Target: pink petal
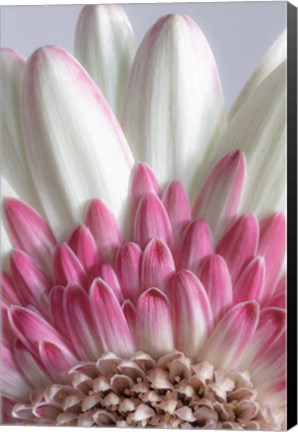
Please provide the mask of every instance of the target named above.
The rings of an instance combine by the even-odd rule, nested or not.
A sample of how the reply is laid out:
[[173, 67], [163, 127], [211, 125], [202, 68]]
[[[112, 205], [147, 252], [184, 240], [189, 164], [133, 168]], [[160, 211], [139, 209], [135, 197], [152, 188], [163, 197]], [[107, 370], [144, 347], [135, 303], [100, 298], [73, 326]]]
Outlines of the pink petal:
[[65, 317], [63, 308], [64, 300], [63, 301], [65, 291], [65, 287], [57, 285], [53, 287], [50, 293], [49, 299], [50, 313], [51, 321], [60, 332], [65, 335], [67, 334]]
[[72, 378], [68, 373], [68, 372], [72, 365], [78, 361], [66, 347], [63, 347], [57, 343], [52, 342], [45, 340], [41, 340], [39, 343], [39, 355], [42, 362], [47, 371], [50, 375], [54, 381], [61, 383], [62, 382], [70, 382]]
[[143, 290], [151, 287], [155, 287], [159, 288], [163, 290], [169, 278], [175, 270], [175, 266], [173, 258], [170, 250], [162, 240], [158, 239], [152, 239], [147, 245], [144, 251], [142, 259], [141, 270], [141, 283]]
[[58, 333], [53, 326], [52, 326], [44, 319], [36, 313], [30, 310], [20, 306], [11, 306], [9, 313], [9, 320], [15, 334], [32, 353], [38, 353], [38, 344], [40, 340], [47, 340], [60, 345], [66, 345], [63, 336]]
[[120, 303], [123, 301], [123, 297], [122, 292], [118, 278], [113, 268], [110, 264], [106, 263], [102, 263], [97, 266], [91, 274], [90, 281], [92, 283], [94, 279], [99, 277], [100, 278], [104, 280], [111, 289], [112, 289]]
[[138, 350], [142, 350], [155, 358], [158, 358], [164, 354], [174, 351], [174, 339], [171, 318], [169, 305], [167, 297], [159, 290], [154, 288], [151, 288], [144, 292], [140, 298], [137, 305], [136, 336]]
[[148, 165], [143, 162], [139, 162], [136, 166], [133, 172], [131, 184], [131, 217], [134, 221], [135, 214], [140, 201], [144, 194], [151, 193], [159, 196], [160, 192], [159, 185], [157, 180], [153, 172]]
[[280, 337], [271, 341], [270, 348], [260, 361], [255, 366], [251, 373], [253, 381], [256, 383], [258, 390], [258, 397], [261, 402], [269, 404], [273, 407], [277, 406], [278, 407], [285, 403], [286, 379], [286, 369], [287, 365], [286, 358], [286, 331], [283, 331]]
[[70, 239], [68, 243], [71, 248], [79, 259], [84, 268], [88, 272], [96, 264], [97, 256], [96, 244], [94, 239], [91, 233], [87, 227], [83, 224], [81, 224], [75, 230], [72, 234]]
[[286, 405], [287, 401], [287, 381], [285, 373], [280, 376], [282, 377], [273, 378], [269, 381], [263, 384], [258, 385], [258, 397], [260, 401], [264, 404], [266, 404], [272, 408], [279, 408]]
[[266, 306], [269, 307], [277, 307], [286, 309], [287, 299], [286, 300], [287, 286], [287, 277], [285, 274], [279, 281], [275, 292], [273, 297], [270, 298], [269, 301]]
[[9, 320], [9, 306], [5, 303], [2, 300], [1, 302], [1, 307], [2, 327], [2, 336], [4, 340], [9, 341], [13, 341], [15, 337], [15, 335], [11, 327]]
[[99, 278], [94, 281], [94, 282], [90, 290], [90, 295], [91, 309], [98, 334], [102, 343], [103, 349], [105, 351], [110, 351], [120, 356], [127, 357], [131, 356], [134, 353], [135, 349], [132, 337], [126, 319], [119, 303], [114, 293], [104, 281]]
[[249, 370], [254, 370], [266, 356], [269, 351], [274, 348], [277, 340], [281, 337], [285, 330], [286, 324], [286, 312], [282, 309], [269, 307], [261, 310], [260, 313], [259, 323], [257, 329], [249, 347], [248, 348], [240, 366], [244, 369], [249, 368]]
[[246, 166], [244, 154], [239, 151], [232, 151], [223, 157], [214, 167], [206, 179], [201, 189], [193, 209], [193, 218], [203, 218], [208, 222], [212, 230], [213, 236], [217, 239], [236, 217], [239, 206], [244, 184], [246, 170]]
[[275, 294], [279, 294], [284, 293], [285, 295], [287, 288], [287, 276], [285, 273], [280, 279], [277, 285], [277, 287], [275, 293]]
[[89, 298], [85, 290], [75, 284], [71, 284], [67, 288], [64, 295], [64, 307], [65, 321], [70, 339], [80, 359], [85, 360], [91, 359], [95, 360], [101, 355], [100, 345], [96, 336], [95, 327], [89, 302]]
[[196, 220], [188, 224], [184, 230], [178, 243], [175, 254], [175, 261], [178, 269], [188, 269], [196, 272], [198, 269], [200, 261], [206, 256], [214, 253], [213, 242], [210, 230], [207, 224], [204, 220]]
[[225, 261], [220, 255], [211, 255], [205, 257], [201, 262], [198, 275], [204, 287], [209, 298], [210, 303], [214, 319], [217, 320], [227, 309], [232, 304], [233, 298], [233, 289], [229, 271]]
[[16, 400], [5, 396], [2, 396], [0, 401], [1, 405], [1, 424], [12, 424], [15, 422], [15, 418], [12, 415], [12, 410], [14, 406], [17, 402]]
[[260, 237], [258, 250], [258, 254], [264, 257], [266, 266], [266, 276], [264, 294], [264, 300], [270, 298], [274, 293], [283, 265], [285, 257], [286, 241], [286, 220], [284, 212], [277, 212], [260, 222]]
[[4, 271], [0, 273], [1, 289], [2, 301], [8, 305], [13, 304], [21, 304], [21, 300], [19, 298], [17, 294], [16, 289], [11, 278], [8, 273]]
[[166, 211], [162, 203], [158, 197], [151, 193], [149, 193], [144, 195], [139, 204], [136, 213], [134, 224], [134, 241], [143, 248], [144, 248], [152, 238], [159, 238], [165, 242], [170, 247], [171, 247], [173, 240], [171, 224]]
[[86, 281], [86, 274], [81, 263], [74, 253], [66, 243], [63, 243], [58, 245], [55, 252], [54, 261], [54, 267], [55, 283], [58, 285], [66, 285], [69, 283], [79, 283], [82, 285], [84, 285]]
[[163, 195], [162, 201], [165, 208], [168, 214], [170, 221], [172, 225], [173, 232], [175, 236], [179, 233], [190, 220], [191, 218], [191, 210], [188, 195], [182, 184], [178, 181], [172, 181], [166, 189]]
[[114, 216], [104, 204], [99, 200], [93, 200], [88, 209], [86, 220], [86, 224], [93, 236], [96, 242], [99, 260], [103, 261], [112, 259], [113, 256], [116, 249], [121, 246], [122, 240], [122, 235]]
[[40, 388], [44, 387], [50, 383], [50, 380], [41, 364], [26, 348], [19, 340], [16, 340], [13, 347], [13, 353], [15, 360], [18, 365], [24, 376], [31, 385], [36, 388]]
[[201, 347], [210, 331], [212, 323], [212, 314], [208, 298], [203, 286], [197, 277], [191, 272], [187, 270], [182, 270], [174, 275], [171, 279], [168, 290], [171, 307], [173, 314], [173, 320], [175, 339], [175, 344], [176, 348], [184, 353], [188, 356], [193, 357], [197, 356]]
[[123, 312], [124, 314], [130, 329], [132, 335], [135, 336], [136, 322], [136, 308], [133, 303], [129, 300], [125, 300], [122, 306]]
[[15, 361], [11, 345], [1, 340], [1, 384], [3, 395], [22, 400], [27, 398], [29, 394], [32, 389], [31, 385], [27, 382], [24, 376], [18, 367], [17, 363]]
[[131, 300], [136, 303], [141, 291], [140, 276], [141, 261], [142, 257], [142, 252], [139, 246], [134, 243], [130, 242], [123, 245], [118, 251], [116, 255], [115, 262], [115, 267], [122, 289], [123, 297]]
[[32, 258], [22, 251], [14, 250], [10, 258], [10, 264], [12, 276], [14, 284], [17, 289], [19, 297], [24, 305], [32, 304], [39, 310], [43, 311], [45, 313], [48, 309], [48, 301], [47, 296], [51, 287], [51, 283], [42, 270], [37, 265]]
[[6, 218], [7, 226], [11, 240], [15, 248], [21, 249], [38, 262], [42, 266], [48, 269], [50, 269], [56, 241], [50, 229], [46, 223], [35, 210], [19, 200], [14, 198], [5, 198], [4, 209]]
[[234, 303], [239, 303], [244, 301], [253, 300], [260, 302], [263, 298], [265, 278], [266, 271], [264, 259], [258, 256], [251, 261], [246, 267], [241, 274], [235, 286], [234, 291]]
[[259, 228], [257, 219], [254, 215], [249, 213], [240, 217], [223, 236], [216, 248], [216, 252], [224, 257], [230, 271], [232, 282], [235, 283], [246, 265], [247, 265], [256, 254], [259, 236]]
[[206, 360], [213, 364], [216, 368], [227, 369], [235, 368], [245, 354], [246, 349], [250, 344], [257, 327], [259, 318], [259, 305], [255, 302], [244, 302], [236, 305], [228, 312], [224, 316], [213, 331], [211, 335], [206, 342], [204, 347], [200, 355], [200, 360]]

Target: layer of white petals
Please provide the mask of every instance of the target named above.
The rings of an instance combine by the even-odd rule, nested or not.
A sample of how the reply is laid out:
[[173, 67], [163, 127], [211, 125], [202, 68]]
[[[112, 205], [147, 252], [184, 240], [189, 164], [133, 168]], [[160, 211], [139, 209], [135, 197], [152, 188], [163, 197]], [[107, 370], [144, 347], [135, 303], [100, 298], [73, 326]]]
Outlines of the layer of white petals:
[[3, 49], [0, 56], [1, 68], [0, 66], [1, 78], [1, 96], [2, 102], [0, 105], [1, 131], [1, 145], [3, 162], [1, 166], [2, 170], [1, 173], [20, 197], [40, 211], [39, 201], [32, 182], [31, 175], [25, 156], [23, 134], [22, 136], [21, 118], [20, 97], [22, 76], [25, 63], [25, 59], [14, 51], [9, 49]]
[[213, 157], [213, 162], [228, 152], [234, 149], [241, 150], [245, 155], [247, 166], [246, 182], [239, 211], [241, 213], [252, 211], [261, 218], [276, 210], [285, 210], [286, 187], [286, 70], [286, 61], [284, 61], [266, 78], [246, 100], [231, 121]]
[[86, 204], [92, 199], [99, 198], [110, 208], [120, 222], [124, 220], [128, 194], [128, 188], [133, 159], [125, 138], [112, 111], [90, 77], [75, 59], [60, 48], [49, 46], [39, 49], [32, 54], [25, 66], [22, 94], [22, 117], [26, 142], [26, 154], [36, 187], [46, 215], [51, 227], [58, 238], [64, 237], [74, 225], [82, 220]]
[[233, 106], [229, 114], [231, 119], [238, 111], [246, 100], [255, 90], [264, 79], [277, 67], [286, 60], [287, 56], [287, 30], [285, 29], [278, 37], [264, 57], [261, 63], [246, 84], [242, 90], [236, 101]]
[[4, 178], [1, 175], [1, 233], [0, 231], [1, 239], [1, 254], [2, 268], [5, 268], [7, 255], [8, 255], [12, 248], [11, 241], [7, 232], [5, 225], [3, 211], [3, 200], [7, 197], [11, 197], [16, 198], [17, 196], [15, 192]]
[[83, 9], [78, 20], [75, 37], [75, 56], [86, 69], [102, 92], [116, 115], [120, 115], [126, 85], [134, 54], [134, 39], [132, 27], [127, 17], [122, 8], [116, 5], [87, 5]]
[[192, 195], [196, 192], [201, 167], [206, 163], [222, 130], [224, 121], [224, 108], [223, 95], [216, 64], [207, 41], [198, 27], [190, 18], [180, 15], [169, 15], [162, 18], [149, 30], [137, 52], [131, 72], [124, 104], [122, 119], [123, 128], [136, 159], [144, 161], [152, 168], [162, 185], [174, 179], [180, 180]]

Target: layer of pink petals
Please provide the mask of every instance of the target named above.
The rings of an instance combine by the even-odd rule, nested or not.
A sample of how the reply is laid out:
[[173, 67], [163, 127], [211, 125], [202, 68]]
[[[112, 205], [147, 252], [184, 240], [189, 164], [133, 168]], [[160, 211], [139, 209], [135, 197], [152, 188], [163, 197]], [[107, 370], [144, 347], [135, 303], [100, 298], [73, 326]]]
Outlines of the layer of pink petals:
[[[105, 350], [128, 358], [139, 348], [157, 357], [176, 348], [193, 357], [199, 356], [223, 367], [237, 367], [250, 345], [253, 351], [249, 357], [252, 364], [261, 356], [268, 363], [267, 357], [273, 355], [269, 339], [267, 352], [260, 346], [260, 335], [266, 335], [265, 316], [269, 316], [278, 338], [285, 327], [285, 321], [281, 319], [281, 309], [285, 304], [285, 278], [280, 278], [285, 252], [285, 217], [283, 213], [275, 213], [259, 223], [254, 214], [245, 214], [237, 218], [234, 214], [235, 202], [229, 216], [230, 220], [220, 240], [215, 245], [209, 225], [202, 219], [191, 220], [191, 211], [187, 195], [179, 182], [171, 183], [162, 196], [154, 174], [145, 164], [139, 164], [134, 173], [131, 200], [133, 242], [125, 243], [114, 217], [100, 200], [93, 201], [87, 211], [86, 222], [76, 228], [67, 243], [57, 244], [47, 224], [33, 209], [16, 199], [7, 199], [5, 206], [6, 223], [15, 249], [10, 258], [10, 274], [2, 272], [2, 313], [9, 318], [10, 326], [3, 326], [7, 353], [12, 353], [12, 341], [15, 335], [19, 339], [18, 358], [25, 358], [29, 370], [38, 369], [40, 379], [54, 379], [66, 381], [65, 370], [76, 361], [95, 359]], [[24, 377], [25, 371], [14, 361], [8, 361], [8, 374], [17, 369], [20, 377]], [[214, 180], [212, 173], [207, 185], [208, 195]], [[199, 202], [205, 198], [201, 190]], [[229, 187], [236, 187], [233, 180]]]

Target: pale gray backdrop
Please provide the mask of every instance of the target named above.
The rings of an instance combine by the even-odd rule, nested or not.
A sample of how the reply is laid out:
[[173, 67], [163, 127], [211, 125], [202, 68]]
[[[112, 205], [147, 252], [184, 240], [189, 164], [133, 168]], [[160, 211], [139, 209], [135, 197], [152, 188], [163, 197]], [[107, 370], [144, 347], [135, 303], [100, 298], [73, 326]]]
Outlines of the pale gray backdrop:
[[[238, 3], [187, 3], [165, 4], [128, 4], [123, 6], [133, 25], [137, 44], [138, 45], [149, 27], [162, 15], [172, 12], [186, 14], [196, 21], [206, 35], [215, 55], [222, 80], [227, 106], [230, 107], [237, 95], [268, 49], [281, 32], [286, 26], [286, 2], [240, 2]], [[38, 47], [47, 44], [53, 44], [61, 46], [73, 53], [73, 43], [76, 21], [82, 6], [70, 5], [60, 6], [17, 6], [1, 8], [1, 46], [12, 48], [27, 56]]]

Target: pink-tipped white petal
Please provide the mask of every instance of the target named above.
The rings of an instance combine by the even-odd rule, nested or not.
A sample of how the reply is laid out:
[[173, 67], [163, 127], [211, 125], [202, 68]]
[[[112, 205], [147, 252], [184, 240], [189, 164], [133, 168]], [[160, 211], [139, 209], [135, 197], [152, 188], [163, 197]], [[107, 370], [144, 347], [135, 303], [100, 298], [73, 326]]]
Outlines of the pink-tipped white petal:
[[24, 141], [22, 131], [20, 105], [20, 101], [21, 85], [24, 67], [26, 59], [11, 49], [1, 49], [0, 62], [1, 77], [0, 81], [1, 91], [1, 98], [6, 103], [2, 103], [0, 111], [1, 127], [2, 169], [2, 174], [16, 192], [19, 197], [35, 207], [40, 209], [40, 205], [32, 180], [25, 154]]
[[171, 251], [162, 240], [158, 239], [152, 239], [147, 245], [145, 249], [142, 257], [141, 272], [141, 285], [144, 291], [145, 290], [151, 287], [157, 287], [163, 291], [169, 278], [175, 270], [175, 266]]
[[258, 249], [258, 254], [264, 257], [266, 266], [266, 276], [264, 294], [264, 300], [270, 298], [273, 294], [276, 288], [277, 283], [281, 273], [285, 258], [286, 246], [286, 220], [284, 212], [277, 212], [260, 222], [260, 237]]
[[255, 302], [245, 302], [234, 306], [221, 320], [213, 331], [211, 335], [206, 342], [204, 347], [198, 358], [202, 360], [206, 360], [212, 363], [215, 367], [224, 369], [237, 367], [247, 348], [250, 344], [258, 324], [259, 316], [259, 305]]
[[86, 274], [84, 269], [78, 258], [66, 243], [63, 243], [58, 245], [55, 252], [54, 261], [54, 272], [55, 280], [56, 284], [61, 285], [66, 285], [69, 283], [80, 283], [84, 285], [86, 278]]
[[15, 305], [21, 304], [21, 301], [17, 294], [16, 289], [11, 278], [8, 273], [7, 274], [4, 270], [0, 275], [1, 291], [1, 299], [4, 303], [8, 305], [13, 304], [17, 304]]
[[84, 66], [102, 92], [115, 113], [119, 115], [121, 111], [125, 89], [127, 84], [128, 76], [132, 62], [134, 53], [134, 39], [132, 27], [125, 13], [121, 7], [117, 5], [87, 5], [82, 10], [77, 24], [75, 36], [75, 55], [83, 66]]
[[167, 211], [172, 227], [174, 235], [177, 235], [190, 220], [191, 218], [191, 210], [188, 195], [182, 184], [178, 181], [172, 181], [166, 189], [163, 195], [162, 201], [164, 206]]
[[93, 200], [89, 206], [86, 218], [86, 224], [94, 238], [97, 246], [98, 256], [100, 260], [108, 260], [112, 258], [116, 249], [121, 245], [122, 239], [122, 235], [114, 216], [106, 206], [99, 200]]
[[233, 299], [233, 289], [230, 274], [225, 260], [219, 255], [211, 255], [204, 258], [201, 262], [199, 269], [198, 276], [204, 287], [209, 299], [214, 319], [217, 321], [232, 303]]
[[140, 201], [144, 194], [151, 193], [160, 196], [160, 190], [158, 182], [153, 172], [148, 165], [143, 162], [141, 162], [136, 165], [132, 175], [131, 186], [131, 217], [134, 221], [136, 211]]
[[239, 211], [241, 213], [253, 211], [260, 219], [273, 211], [280, 210], [285, 211], [286, 181], [285, 171], [286, 167], [286, 79], [287, 73], [286, 60], [270, 73], [247, 99], [229, 124], [213, 157], [213, 163], [228, 152], [236, 148], [245, 154], [247, 169], [245, 187]]
[[232, 151], [223, 157], [214, 167], [206, 179], [200, 191], [193, 208], [193, 218], [201, 218], [207, 221], [211, 228], [213, 235], [217, 239], [222, 235], [224, 231], [229, 225], [236, 218], [241, 199], [244, 184], [246, 169], [245, 157], [241, 151]]
[[266, 355], [272, 349], [274, 349], [276, 342], [281, 336], [285, 330], [286, 324], [286, 312], [279, 308], [268, 307], [261, 310], [260, 313], [259, 324], [250, 345], [247, 350], [245, 356], [241, 362], [241, 368], [245, 369], [254, 370], [256, 366], [266, 359]]
[[67, 349], [59, 344], [44, 340], [39, 341], [39, 355], [42, 362], [45, 368], [54, 381], [59, 382], [70, 382], [71, 378], [68, 372], [72, 365], [77, 362], [77, 358]]
[[170, 247], [171, 247], [173, 240], [171, 224], [166, 211], [162, 203], [158, 197], [151, 193], [149, 193], [144, 195], [139, 204], [136, 213], [134, 224], [134, 241], [143, 248], [144, 248], [151, 239], [155, 238], [159, 238], [165, 242]]
[[231, 118], [235, 115], [245, 102], [255, 90], [269, 74], [285, 60], [287, 56], [287, 33], [286, 28], [276, 40], [264, 57], [262, 61], [252, 76], [245, 85], [233, 106], [229, 114], [230, 118]]
[[168, 290], [173, 318], [175, 341], [175, 347], [188, 356], [192, 357], [196, 357], [210, 331], [212, 323], [212, 314], [210, 304], [206, 293], [203, 286], [196, 276], [191, 272], [183, 269], [172, 277]]
[[79, 259], [84, 268], [88, 272], [96, 264], [97, 256], [96, 244], [94, 239], [89, 229], [84, 224], [80, 224], [75, 230], [72, 234], [70, 239], [68, 243], [71, 248]]
[[123, 245], [118, 251], [115, 258], [115, 269], [119, 279], [121, 285], [123, 296], [128, 299], [136, 303], [141, 291], [140, 275], [141, 267], [142, 256], [142, 252], [139, 246], [134, 243], [130, 242]]
[[9, 313], [9, 318], [10, 324], [15, 334], [32, 353], [38, 353], [38, 344], [43, 339], [57, 344], [61, 346], [65, 345], [65, 341], [62, 335], [51, 325], [37, 313], [23, 307], [17, 306], [11, 306]]
[[78, 355], [81, 360], [87, 360], [91, 359], [96, 360], [101, 354], [100, 344], [96, 336], [95, 327], [92, 315], [88, 296], [86, 292], [79, 286], [72, 284], [66, 288], [63, 300], [64, 302], [64, 308], [65, 320], [69, 337]]
[[94, 278], [100, 277], [112, 290], [116, 296], [120, 304], [123, 300], [123, 295], [119, 281], [116, 273], [111, 265], [107, 263], [102, 263], [97, 266], [91, 276], [91, 279], [93, 282]]
[[125, 138], [111, 110], [98, 89], [87, 73], [73, 57], [62, 49], [50, 45], [36, 50], [26, 63], [22, 89], [22, 120], [26, 144], [26, 153], [30, 168], [34, 174], [34, 181], [45, 212], [52, 228], [59, 238], [69, 235], [69, 227], [76, 225], [81, 221], [85, 205], [92, 199], [99, 198], [109, 207], [119, 221], [124, 222], [130, 176], [133, 159]]
[[95, 323], [96, 329], [101, 341], [102, 345], [104, 351], [110, 351], [120, 356], [127, 357], [131, 356], [135, 350], [134, 343], [127, 322], [120, 305], [115, 295], [105, 282], [99, 278], [95, 280], [90, 290], [90, 297], [91, 309]]
[[188, 190], [194, 189], [202, 165], [206, 163], [223, 123], [224, 111], [223, 95], [216, 65], [210, 47], [202, 32], [189, 17], [174, 14], [163, 17], [149, 30], [137, 52], [131, 72], [125, 100], [122, 121], [126, 135], [136, 158], [149, 164], [163, 184], [174, 179], [180, 180]]
[[249, 263], [256, 253], [259, 237], [259, 225], [256, 217], [252, 214], [245, 214], [238, 219], [223, 236], [216, 248], [216, 253], [223, 256], [228, 266], [233, 284], [235, 283], [246, 265]]
[[19, 340], [16, 340], [13, 347], [13, 353], [15, 360], [18, 365], [24, 376], [31, 385], [36, 388], [41, 388], [49, 384], [50, 384], [50, 380], [45, 370], [42, 366], [39, 360], [36, 359], [26, 348]]
[[234, 288], [234, 303], [239, 303], [244, 301], [253, 300], [259, 302], [263, 299], [265, 282], [266, 268], [265, 263], [263, 258], [258, 256], [251, 261], [246, 267], [241, 274]]
[[24, 305], [32, 304], [40, 310], [47, 313], [47, 309], [48, 303], [47, 296], [51, 287], [51, 282], [30, 256], [23, 252], [18, 250], [14, 250], [10, 258], [10, 264], [12, 277], [19, 297]]
[[2, 390], [1, 391], [4, 395], [21, 400], [27, 398], [32, 388], [25, 378], [18, 366], [16, 362], [13, 354], [11, 345], [1, 340], [1, 386]]
[[203, 220], [196, 220], [188, 224], [182, 233], [181, 237], [177, 245], [175, 253], [175, 261], [178, 269], [189, 269], [195, 272], [197, 272], [200, 261], [206, 256], [214, 253], [213, 241], [210, 229], [206, 222]]
[[22, 250], [35, 259], [36, 262], [50, 270], [50, 264], [52, 259], [56, 241], [50, 229], [47, 224], [39, 214], [32, 208], [20, 200], [13, 198], [5, 198], [4, 207], [7, 228], [11, 240], [14, 247]]
[[136, 315], [136, 333], [137, 347], [152, 356], [158, 358], [162, 355], [173, 351], [174, 347], [174, 336], [168, 299], [161, 291], [155, 288], [151, 288], [142, 294], [138, 301]]

